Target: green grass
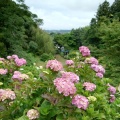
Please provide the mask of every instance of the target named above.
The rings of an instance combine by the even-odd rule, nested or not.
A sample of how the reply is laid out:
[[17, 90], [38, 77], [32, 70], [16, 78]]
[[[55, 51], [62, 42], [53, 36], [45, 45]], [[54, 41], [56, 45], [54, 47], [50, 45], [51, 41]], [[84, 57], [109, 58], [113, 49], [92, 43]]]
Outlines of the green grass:
[[64, 66], [66, 60], [67, 59], [65, 59], [61, 56], [58, 54], [55, 56], [56, 60], [60, 61]]

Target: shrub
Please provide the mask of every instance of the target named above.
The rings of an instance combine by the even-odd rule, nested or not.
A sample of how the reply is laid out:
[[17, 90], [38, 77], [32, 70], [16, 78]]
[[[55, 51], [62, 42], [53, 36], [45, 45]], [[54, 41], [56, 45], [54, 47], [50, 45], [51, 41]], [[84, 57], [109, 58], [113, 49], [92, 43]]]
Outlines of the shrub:
[[40, 60], [44, 62], [48, 60], [54, 59], [54, 56], [50, 53], [51, 54], [44, 53], [40, 56]]
[[[113, 81], [108, 78], [104, 78], [105, 70], [103, 66], [98, 63], [100, 62], [95, 63], [90, 61], [91, 56], [87, 54], [82, 54], [86, 52], [85, 49], [79, 52], [77, 57], [74, 58], [74, 64], [67, 64], [63, 67], [61, 63], [56, 60], [49, 60], [46, 65], [46, 68], [39, 67], [35, 65], [31, 66], [25, 66], [23, 60], [21, 61], [21, 58], [15, 56], [15, 55], [11, 57], [7, 57], [7, 59], [1, 58], [0, 61], [0, 81], [1, 79], [0, 87], [1, 85], [0, 94], [0, 119], [7, 120], [13, 120], [11, 119], [18, 120], [59, 120], [97, 120], [101, 119], [112, 120], [120, 120], [120, 97], [119, 99], [120, 86], [117, 87], [118, 89], [112, 85]], [[20, 58], [18, 59], [23, 63], [19, 67], [14, 60]], [[98, 73], [102, 74], [102, 77], [96, 74]]]

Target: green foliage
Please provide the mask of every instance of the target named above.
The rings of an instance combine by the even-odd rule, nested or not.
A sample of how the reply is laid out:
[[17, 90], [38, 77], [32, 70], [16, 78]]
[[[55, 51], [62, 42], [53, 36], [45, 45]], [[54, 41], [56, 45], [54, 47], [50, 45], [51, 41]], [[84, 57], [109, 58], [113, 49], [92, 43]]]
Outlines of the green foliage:
[[32, 41], [31, 42], [30, 40], [29, 45], [30, 52], [34, 52], [34, 53], [38, 50], [38, 46], [36, 42]]
[[[30, 66], [25, 66], [17, 67], [14, 61], [15, 60], [6, 60], [6, 59], [2, 62], [0, 64], [0, 68], [4, 68], [8, 69], [8, 72], [5, 76], [0, 74], [1, 80], [0, 78], [2, 84], [0, 84], [1, 89], [3, 89], [7, 88], [11, 89], [15, 92], [16, 96], [17, 97], [13, 100], [8, 99], [1, 101], [1, 95], [0, 98], [1, 111], [0, 114], [0, 119], [6, 120], [8, 119], [13, 120], [11, 119], [18, 120], [28, 120], [27, 114], [28, 110], [33, 109], [37, 110], [38, 111], [40, 115], [38, 119], [43, 120], [55, 120], [53, 119], [60, 120], [89, 120], [87, 119], [94, 120], [104, 119], [109, 120], [118, 120], [120, 117], [120, 111], [119, 107], [120, 103], [119, 94], [119, 90], [118, 88], [116, 95], [115, 93], [116, 99], [113, 103], [109, 102], [110, 97], [110, 93], [109, 93], [107, 84], [110, 83], [112, 86], [113, 82], [111, 79], [107, 78], [102, 78], [97, 77], [95, 71], [92, 70], [89, 63], [82, 62], [89, 57], [83, 57], [78, 51], [74, 57], [74, 67], [72, 66], [64, 65], [64, 71], [67, 72], [72, 72], [79, 76], [80, 79], [79, 82], [74, 84], [76, 88], [76, 92], [74, 95], [66, 96], [65, 96], [61, 93], [59, 93], [54, 84], [54, 80], [61, 77], [61, 72], [53, 71], [53, 70], [49, 68], [45, 68], [37, 67], [35, 64]], [[89, 101], [89, 104], [86, 110], [83, 110], [74, 106], [71, 102], [73, 98], [76, 94], [82, 95], [86, 97]], [[24, 79], [20, 82], [20, 81], [16, 79], [14, 80], [12, 77], [14, 73], [14, 71], [19, 71], [23, 74], [25, 74], [29, 76], [28, 78]], [[93, 91], [89, 91], [84, 88], [83, 83], [86, 82], [90, 82], [95, 84], [97, 88]], [[10, 67], [14, 68], [12, 72], [9, 71], [12, 68]]]
[[44, 53], [40, 56], [40, 60], [45, 62], [46, 61], [53, 59], [54, 59], [54, 56], [50, 53], [51, 54]]
[[68, 54], [68, 58], [71, 59], [75, 58], [77, 55], [77, 51], [72, 51]]
[[115, 0], [112, 5], [111, 8], [111, 14], [113, 18], [119, 18], [120, 21], [120, 0]]
[[[24, 4], [24, 0], [18, 0], [18, 2], [17, 2], [10, 0], [1, 0], [0, 3], [0, 42], [0, 46], [2, 49], [0, 56], [4, 57], [5, 56], [8, 54], [17, 54], [22, 57], [26, 58], [30, 64], [33, 62], [33, 57], [30, 55], [32, 54], [36, 55], [40, 55], [44, 53], [48, 53], [50, 52], [53, 54], [55, 51], [52, 39], [51, 38], [49, 35], [39, 28], [40, 27], [38, 26], [43, 24], [43, 20], [38, 18], [37, 15], [30, 12], [27, 5]], [[30, 54], [26, 54], [29, 52]]]
[[[119, 68], [120, 64], [119, 61], [120, 57], [119, 54], [120, 56], [120, 50], [119, 52], [120, 46], [119, 47], [120, 41], [120, 32], [119, 27], [120, 29], [120, 24], [119, 20], [113, 20], [112, 24], [110, 21], [108, 25], [104, 24], [106, 23], [101, 23], [101, 25], [99, 29], [99, 33], [102, 40], [104, 44], [103, 49], [104, 59], [105, 57], [104, 62], [106, 62], [107, 60], [108, 64], [107, 69], [108, 73], [107, 73], [108, 75], [106, 76], [111, 76], [111, 78], [115, 79], [115, 83], [119, 83], [120, 81], [120, 77], [119, 73], [120, 67]], [[110, 72], [111, 70], [112, 72], [112, 73]]]
[[7, 52], [7, 48], [5, 46], [3, 42], [0, 42], [0, 47], [1, 49], [0, 56], [6, 56]]
[[106, 1], [106, 0], [101, 4], [100, 4], [98, 8], [96, 17], [98, 21], [99, 21], [102, 16], [106, 16], [108, 18], [110, 15], [110, 7], [109, 2]]

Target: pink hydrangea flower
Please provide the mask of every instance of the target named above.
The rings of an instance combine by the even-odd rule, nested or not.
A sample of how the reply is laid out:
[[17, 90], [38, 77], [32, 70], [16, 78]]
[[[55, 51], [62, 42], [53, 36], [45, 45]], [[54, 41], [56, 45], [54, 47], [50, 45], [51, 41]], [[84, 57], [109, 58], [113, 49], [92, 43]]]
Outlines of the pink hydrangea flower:
[[106, 85], [110, 87], [108, 89], [110, 93], [111, 95], [112, 93], [112, 95], [116, 93], [116, 88], [110, 85], [110, 84]]
[[16, 65], [20, 67], [21, 66], [26, 64], [26, 60], [24, 58], [18, 59], [20, 58], [16, 58], [15, 61]]
[[6, 69], [2, 69], [1, 67], [0, 72], [0, 74], [3, 75], [7, 74], [8, 70]]
[[96, 85], [92, 83], [88, 82], [84, 82], [83, 86], [84, 86], [86, 90], [90, 91], [94, 91], [96, 89]]
[[96, 76], [100, 77], [98, 78], [103, 78], [103, 74], [99, 72], [100, 73], [96, 73]]
[[0, 61], [4, 61], [5, 59], [4, 58], [0, 58]]
[[13, 80], [17, 80], [21, 82], [24, 80], [29, 78], [29, 76], [25, 74], [22, 74], [22, 73], [18, 71], [14, 71], [14, 73], [12, 77]]
[[13, 80], [17, 80], [22, 81], [22, 78], [20, 78], [21, 72], [17, 71], [14, 71], [14, 73], [12, 77]]
[[27, 113], [27, 118], [28, 116], [29, 120], [34, 120], [38, 118], [39, 118], [39, 112], [38, 111], [34, 109], [30, 109]]
[[74, 63], [74, 61], [72, 60], [66, 60], [66, 65], [73, 65]]
[[19, 56], [15, 55], [10, 56], [14, 59], [18, 59], [18, 57]]
[[81, 52], [83, 56], [89, 56], [90, 54], [90, 49], [89, 51], [88, 47], [84, 46], [80, 46], [82, 47], [79, 47], [79, 51]]
[[79, 81], [79, 76], [72, 72], [64, 72], [64, 71], [60, 74], [62, 74], [62, 78], [66, 78], [70, 80], [70, 81], [74, 83], [78, 83]]
[[91, 68], [98, 73], [100, 73], [104, 74], [105, 72], [105, 70], [102, 65], [97, 65], [93, 64], [92, 63]]
[[63, 67], [61, 63], [59, 61], [55, 60], [49, 60], [46, 65], [46, 68], [49, 68], [54, 71], [59, 71], [63, 69]]
[[16, 97], [15, 93], [13, 93], [15, 92], [10, 90], [10, 89], [3, 90], [5, 89], [0, 89], [0, 101], [3, 101], [7, 99], [14, 100]]
[[109, 100], [111, 103], [115, 101], [115, 96], [114, 95], [110, 95], [110, 100]]
[[13, 59], [12, 56], [7, 56], [8, 61], [9, 60]]
[[92, 57], [88, 58], [86, 58], [85, 63], [88, 63], [98, 65], [98, 60], [96, 58]]
[[67, 96], [72, 95], [76, 93], [76, 88], [74, 84], [75, 83], [73, 83], [69, 80], [65, 78], [56, 78], [54, 81], [54, 86], [55, 84], [56, 88], [61, 95], [62, 92], [64, 96]]
[[86, 110], [89, 104], [89, 103], [88, 99], [84, 96], [80, 95], [75, 95], [73, 99], [72, 100], [72, 104], [81, 109]]
[[14, 100], [16, 97], [14, 91], [9, 90], [11, 89], [6, 89], [6, 95], [8, 99]]

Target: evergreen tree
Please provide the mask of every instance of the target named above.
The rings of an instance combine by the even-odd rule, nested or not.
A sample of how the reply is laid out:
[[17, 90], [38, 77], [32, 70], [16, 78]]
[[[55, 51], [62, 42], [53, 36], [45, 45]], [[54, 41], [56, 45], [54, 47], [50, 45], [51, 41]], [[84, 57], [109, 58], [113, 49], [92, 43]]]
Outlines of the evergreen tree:
[[102, 16], [106, 16], [108, 19], [110, 16], [110, 6], [109, 2], [107, 2], [106, 0], [101, 4], [99, 5], [96, 16], [97, 21], [100, 21]]
[[120, 21], [120, 0], [115, 0], [112, 5], [111, 8], [110, 7], [112, 17], [117, 18], [119, 18]]

